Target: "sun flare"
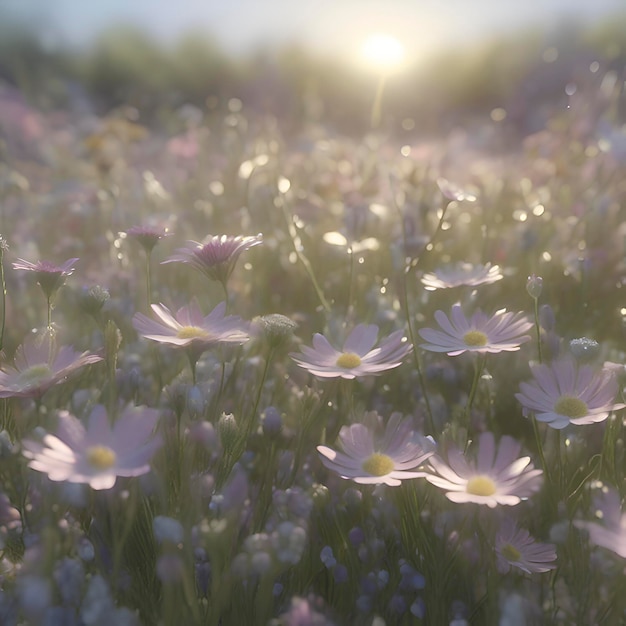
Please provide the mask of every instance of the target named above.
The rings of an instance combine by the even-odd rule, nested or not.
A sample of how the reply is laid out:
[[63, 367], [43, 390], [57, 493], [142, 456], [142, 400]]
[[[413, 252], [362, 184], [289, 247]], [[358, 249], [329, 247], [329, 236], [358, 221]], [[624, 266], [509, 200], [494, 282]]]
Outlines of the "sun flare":
[[387, 72], [397, 70], [401, 67], [405, 60], [405, 48], [398, 38], [384, 33], [376, 33], [368, 36], [363, 42], [360, 48], [362, 63], [374, 69]]

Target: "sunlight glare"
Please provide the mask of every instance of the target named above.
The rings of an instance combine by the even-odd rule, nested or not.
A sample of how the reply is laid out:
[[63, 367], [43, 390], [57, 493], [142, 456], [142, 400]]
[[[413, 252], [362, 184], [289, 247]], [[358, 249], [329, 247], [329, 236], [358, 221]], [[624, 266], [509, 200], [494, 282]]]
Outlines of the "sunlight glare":
[[370, 67], [380, 71], [390, 72], [399, 69], [405, 61], [405, 50], [403, 45], [397, 38], [387, 34], [381, 33], [377, 33], [369, 36], [365, 39], [361, 47], [361, 54], [362, 62]]

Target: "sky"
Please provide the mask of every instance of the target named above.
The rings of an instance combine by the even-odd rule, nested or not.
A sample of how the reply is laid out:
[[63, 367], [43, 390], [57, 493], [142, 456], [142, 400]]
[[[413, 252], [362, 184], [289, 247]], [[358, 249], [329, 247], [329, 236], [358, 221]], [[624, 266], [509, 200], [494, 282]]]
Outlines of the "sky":
[[524, 25], [537, 24], [548, 29], [556, 26], [570, 15], [588, 21], [626, 9], [626, 0], [175, 0], [0, 0], [0, 11], [38, 28], [50, 43], [61, 42], [84, 46], [93, 40], [103, 28], [122, 23], [137, 25], [164, 42], [171, 42], [187, 31], [206, 31], [228, 52], [245, 52], [261, 45], [296, 41], [318, 51], [344, 55], [352, 54], [370, 33], [384, 32], [398, 39], [410, 55], [427, 55], [455, 42], [471, 40], [493, 32], [509, 31]]

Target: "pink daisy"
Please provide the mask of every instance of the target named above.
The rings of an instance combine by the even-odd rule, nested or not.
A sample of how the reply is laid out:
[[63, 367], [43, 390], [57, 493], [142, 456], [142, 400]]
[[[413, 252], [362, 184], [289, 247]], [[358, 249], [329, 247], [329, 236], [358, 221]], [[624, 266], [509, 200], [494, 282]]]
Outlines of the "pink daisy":
[[526, 410], [532, 411], [538, 421], [544, 422], [556, 429], [561, 429], [570, 424], [583, 425], [604, 421], [612, 411], [624, 408], [624, 403], [613, 403], [619, 389], [618, 383], [612, 371], [606, 369], [598, 370], [588, 365], [580, 365], [570, 356], [566, 356], [548, 365], [544, 364], [531, 365], [531, 371], [535, 379], [529, 383], [522, 382], [516, 397]]
[[35, 263], [20, 259], [13, 263], [13, 268], [17, 270], [23, 270], [33, 272], [39, 285], [49, 299], [64, 283], [66, 278], [75, 271], [74, 264], [80, 259], [72, 257], [59, 266], [47, 261], [39, 261]]
[[421, 281], [427, 291], [433, 291], [438, 289], [453, 288], [459, 286], [478, 286], [486, 284], [490, 284], [502, 279], [503, 275], [498, 265], [493, 266], [489, 263], [482, 265], [473, 265], [469, 263], [459, 263], [453, 266], [446, 267], [439, 269], [432, 273], [426, 273], [422, 276]]
[[322, 445], [317, 447], [324, 465], [345, 479], [350, 479], [360, 484], [386, 484], [390, 486], [399, 486], [402, 480], [426, 476], [425, 471], [416, 471], [434, 452], [434, 444], [428, 439], [417, 434], [413, 429], [409, 419], [403, 419], [401, 413], [393, 413], [390, 417], [383, 436], [377, 439], [366, 425], [359, 423], [342, 427], [339, 436], [343, 452], [339, 452]]
[[317, 376], [324, 378], [341, 377], [345, 379], [353, 379], [360, 376], [380, 374], [384, 371], [398, 367], [402, 362], [403, 358], [411, 351], [411, 347], [408, 343], [403, 330], [396, 331], [380, 342], [378, 347], [374, 348], [378, 338], [379, 326], [359, 324], [354, 328], [345, 341], [341, 350], [334, 348], [323, 335], [316, 333], [313, 338], [313, 348], [304, 346], [300, 348], [302, 354], [290, 354], [291, 358], [300, 366]]
[[82, 367], [104, 360], [100, 356], [87, 352], [78, 353], [72, 347], [64, 346], [57, 348], [55, 342], [48, 336], [41, 338], [30, 337], [17, 349], [13, 367], [3, 368], [0, 372], [0, 398], [13, 397], [33, 397], [40, 396], [51, 387], [64, 381]]
[[512, 520], [507, 517], [503, 522], [496, 536], [495, 547], [497, 562], [497, 567], [500, 573], [505, 574], [515, 567], [529, 574], [545, 572], [556, 568], [556, 552], [554, 544], [546, 544], [538, 542], [529, 534], [527, 530], [518, 528]]
[[519, 350], [521, 344], [531, 340], [530, 335], [525, 334], [533, 327], [533, 323], [528, 320], [523, 313], [516, 313], [500, 311], [490, 317], [480, 311], [475, 312], [468, 320], [465, 316], [459, 304], [455, 304], [452, 308], [450, 320], [444, 312], [440, 310], [435, 313], [435, 317], [442, 330], [420, 329], [418, 334], [429, 343], [421, 344], [422, 348], [429, 351], [446, 353], [450, 356], [459, 355], [465, 352], [494, 353]]
[[203, 242], [189, 241], [189, 247], [177, 249], [174, 255], [162, 262], [164, 264], [175, 262], [188, 264], [206, 275], [209, 279], [218, 281], [225, 285], [241, 253], [262, 243], [262, 234], [254, 236], [208, 236]]
[[138, 242], [143, 248], [149, 254], [160, 240], [170, 235], [167, 228], [148, 226], [134, 226], [125, 231], [126, 236]]
[[520, 501], [538, 491], [541, 485], [542, 470], [534, 469], [529, 456], [519, 457], [521, 446], [517, 441], [506, 435], [501, 438], [497, 451], [493, 433], [485, 432], [480, 434], [476, 461], [468, 461], [462, 451], [453, 444], [448, 449], [447, 462], [437, 456], [430, 457], [429, 462], [432, 473], [427, 474], [426, 479], [434, 485], [446, 491], [446, 496], [452, 501], [458, 503], [472, 502], [479, 504], [485, 504], [491, 508], [501, 505], [517, 505]]
[[190, 346], [206, 349], [210, 346], [217, 343], [243, 343], [249, 339], [247, 326], [239, 316], [225, 316], [226, 302], [219, 303], [207, 316], [203, 316], [196, 302], [194, 301], [187, 307], [181, 307], [174, 316], [165, 305], [151, 304], [151, 308], [160, 321], [153, 320], [140, 313], [136, 313], [133, 318], [133, 325], [139, 334], [148, 339], [177, 346], [186, 347]]
[[41, 442], [27, 439], [22, 442], [24, 455], [31, 460], [28, 467], [47, 474], [50, 480], [86, 483], [96, 490], [113, 488], [118, 476], [127, 477], [140, 476], [150, 471], [149, 461], [162, 444], [160, 435], [152, 436], [160, 415], [157, 410], [143, 407], [129, 407], [117, 418], [112, 428], [105, 409], [102, 405], [97, 405], [91, 413], [87, 430], [78, 419], [66, 411], [59, 412], [57, 435], [46, 434]]

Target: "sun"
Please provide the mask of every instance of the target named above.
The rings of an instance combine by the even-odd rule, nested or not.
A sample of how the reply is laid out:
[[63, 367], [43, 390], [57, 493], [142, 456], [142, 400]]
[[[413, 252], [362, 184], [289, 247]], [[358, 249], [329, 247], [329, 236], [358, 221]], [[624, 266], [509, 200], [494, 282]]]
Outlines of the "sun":
[[390, 35], [383, 33], [376, 33], [368, 36], [363, 42], [360, 49], [361, 63], [371, 68], [381, 72], [391, 72], [400, 69], [405, 61], [405, 49], [399, 39]]

